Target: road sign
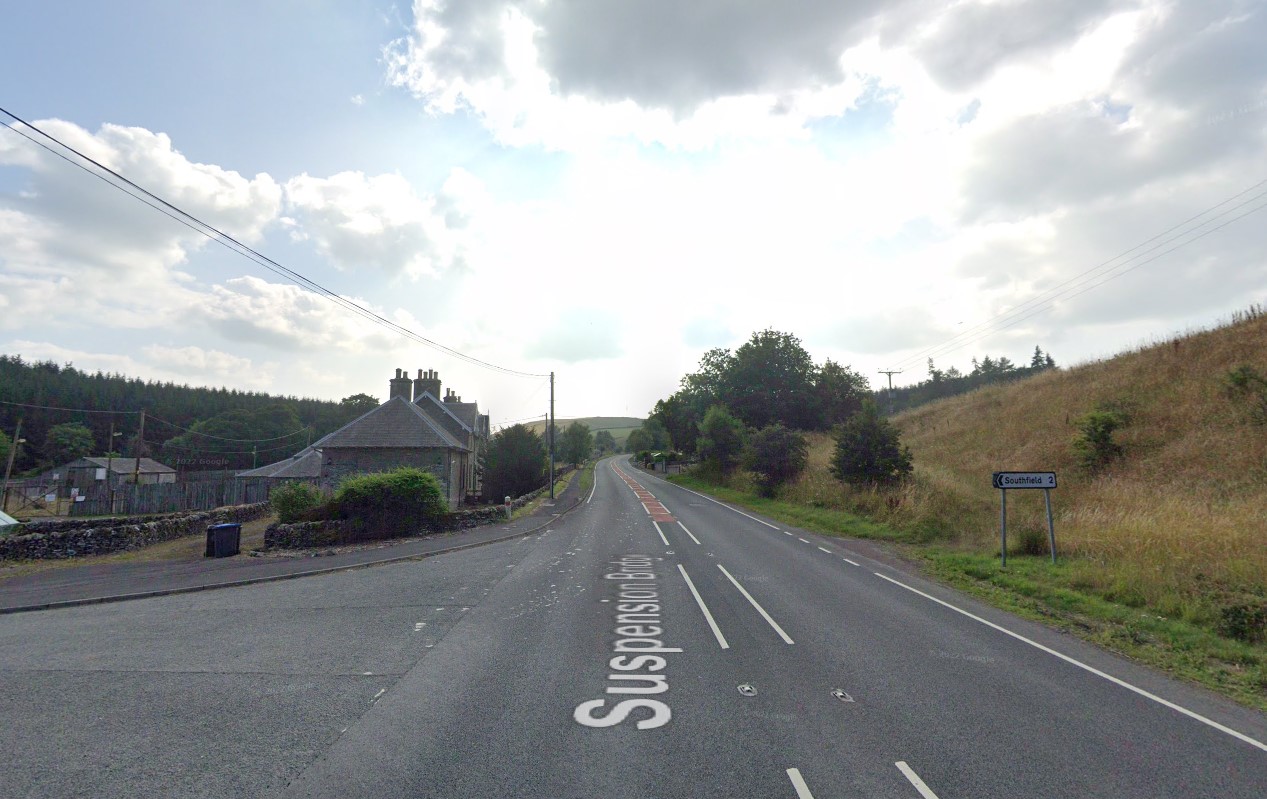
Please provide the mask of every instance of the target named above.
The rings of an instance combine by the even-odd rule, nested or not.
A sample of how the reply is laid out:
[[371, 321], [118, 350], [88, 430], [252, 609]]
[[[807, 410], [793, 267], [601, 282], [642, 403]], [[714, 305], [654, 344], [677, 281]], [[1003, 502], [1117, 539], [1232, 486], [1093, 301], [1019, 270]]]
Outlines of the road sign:
[[994, 472], [992, 476], [992, 486], [997, 489], [1053, 489], [1057, 487], [1056, 474], [1052, 472]]

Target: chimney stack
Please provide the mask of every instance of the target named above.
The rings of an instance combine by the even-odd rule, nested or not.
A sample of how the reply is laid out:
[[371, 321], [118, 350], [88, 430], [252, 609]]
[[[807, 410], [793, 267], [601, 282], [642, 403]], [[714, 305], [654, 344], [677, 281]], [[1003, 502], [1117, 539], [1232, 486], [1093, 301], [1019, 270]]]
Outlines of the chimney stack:
[[399, 396], [409, 402], [410, 396], [411, 381], [403, 369], [397, 368], [395, 377], [389, 381], [389, 400]]
[[438, 400], [440, 397], [441, 382], [437, 371], [433, 370], [423, 370], [419, 369], [417, 373], [418, 377], [413, 382], [413, 400], [416, 402], [421, 399], [424, 393], [429, 393]]

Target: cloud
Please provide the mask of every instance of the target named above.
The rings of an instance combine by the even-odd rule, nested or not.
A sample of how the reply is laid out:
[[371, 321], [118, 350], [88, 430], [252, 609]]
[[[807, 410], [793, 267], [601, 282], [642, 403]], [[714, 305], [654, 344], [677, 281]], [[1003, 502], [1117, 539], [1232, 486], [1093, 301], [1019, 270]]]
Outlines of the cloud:
[[[195, 251], [208, 245], [206, 237], [131, 198], [92, 175], [13, 135], [0, 137], [0, 166], [17, 167], [21, 188], [0, 195], [0, 284], [9, 298], [10, 312], [5, 314], [4, 326], [98, 323], [107, 317], [114, 326], [147, 327], [168, 325], [179, 311], [197, 298], [185, 285], [189, 279], [176, 269]], [[35, 125], [210, 224], [243, 241], [257, 241], [278, 214], [282, 188], [266, 174], [249, 179], [221, 167], [191, 162], [173, 147], [168, 136], [139, 128], [105, 124], [95, 134], [69, 122], [46, 120]]]
[[222, 351], [205, 349], [196, 346], [174, 347], [159, 345], [150, 345], [143, 348], [142, 352], [152, 364], [168, 371], [200, 377], [213, 376], [221, 378], [231, 377], [252, 372], [255, 368], [250, 358], [239, 357]]
[[296, 218], [292, 232], [297, 238], [311, 240], [319, 251], [337, 267], [351, 271], [371, 269], [393, 276], [402, 275], [414, 279], [424, 276], [437, 276], [454, 266], [463, 266], [462, 241], [456, 232], [470, 223], [463, 202], [480, 191], [479, 181], [457, 169], [439, 195], [421, 198], [405, 178], [397, 174], [367, 176], [359, 172], [343, 172], [324, 179], [303, 174], [286, 182], [287, 206]]
[[[228, 280], [225, 285], [212, 286], [211, 294], [187, 311], [191, 319], [206, 324], [230, 340], [296, 352], [315, 352], [325, 349], [361, 352], [393, 346], [400, 338], [382, 327], [336, 305], [331, 301], [293, 285], [270, 283], [258, 278], [248, 276]], [[380, 316], [388, 316], [388, 312], [375, 308], [363, 300], [348, 298]]]

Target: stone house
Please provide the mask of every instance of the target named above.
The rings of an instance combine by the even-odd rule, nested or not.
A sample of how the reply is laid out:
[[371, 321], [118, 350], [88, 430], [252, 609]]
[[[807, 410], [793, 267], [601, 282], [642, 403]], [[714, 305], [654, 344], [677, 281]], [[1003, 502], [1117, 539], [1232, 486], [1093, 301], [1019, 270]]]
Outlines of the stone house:
[[480, 499], [482, 491], [482, 461], [490, 432], [489, 415], [480, 413], [476, 402], [464, 402], [451, 390], [440, 399], [441, 383], [437, 372], [419, 370], [414, 380], [398, 368], [390, 382], [389, 399], [380, 406], [312, 444], [310, 449], [320, 454], [319, 478], [323, 484], [333, 488], [344, 476], [383, 471], [403, 466], [414, 466], [428, 470], [439, 479], [451, 508]]

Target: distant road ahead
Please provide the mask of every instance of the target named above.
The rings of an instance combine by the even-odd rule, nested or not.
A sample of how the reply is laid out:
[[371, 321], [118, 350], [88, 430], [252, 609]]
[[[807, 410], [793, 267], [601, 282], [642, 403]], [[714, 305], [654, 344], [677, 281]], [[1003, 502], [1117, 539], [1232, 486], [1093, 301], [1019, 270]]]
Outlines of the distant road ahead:
[[1267, 792], [1267, 719], [1027, 622], [987, 608], [850, 549], [737, 511], [611, 460], [600, 463], [592, 501], [530, 538], [403, 564], [216, 592], [0, 618], [0, 743], [8, 754], [0, 772], [0, 793], [7, 796], [564, 797], [892, 797], [959, 799], [995, 797], [1204, 797], [1263, 799]]

